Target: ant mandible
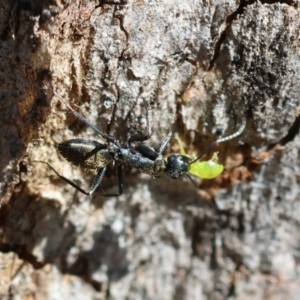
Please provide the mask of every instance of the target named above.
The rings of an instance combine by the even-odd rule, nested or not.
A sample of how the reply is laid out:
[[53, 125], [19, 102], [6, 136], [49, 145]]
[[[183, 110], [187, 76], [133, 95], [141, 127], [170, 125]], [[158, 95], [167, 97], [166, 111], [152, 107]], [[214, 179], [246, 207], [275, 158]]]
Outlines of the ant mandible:
[[[50, 169], [55, 172], [57, 176], [80, 192], [86, 195], [92, 195], [100, 184], [105, 174], [108, 165], [112, 162], [117, 162], [118, 193], [112, 194], [106, 194], [102, 196], [120, 196], [123, 192], [123, 185], [122, 164], [126, 164], [139, 170], [144, 173], [151, 175], [158, 179], [163, 173], [174, 179], [184, 176], [190, 177], [189, 174], [203, 178], [206, 178], [202, 174], [213, 174], [210, 179], [218, 176], [223, 170], [223, 166], [217, 164], [219, 170], [214, 172], [216, 156], [215, 154], [211, 160], [204, 162], [197, 161], [208, 152], [216, 145], [234, 138], [241, 134], [247, 125], [245, 119], [239, 130], [233, 134], [223, 138], [218, 139], [210, 144], [196, 159], [192, 160], [186, 154], [181, 146], [181, 154], [172, 154], [166, 159], [162, 156], [172, 136], [172, 132], [167, 135], [158, 152], [142, 143], [151, 137], [151, 128], [148, 116], [148, 110], [146, 114], [147, 130], [147, 135], [135, 135], [128, 138], [127, 142], [123, 145], [116, 139], [112, 136], [102, 132], [88, 120], [70, 106], [71, 105], [56, 93], [58, 92], [53, 91], [55, 96], [79, 119], [91, 128], [107, 141], [107, 145], [94, 140], [83, 138], [76, 138], [68, 140], [58, 144], [57, 149], [63, 157], [72, 164], [79, 167], [89, 169], [98, 169], [97, 174], [88, 192], [69, 179], [61, 175], [53, 168], [49, 162], [36, 160], [35, 162], [39, 162], [47, 164]], [[110, 142], [114, 146], [111, 148], [107, 147]], [[131, 145], [134, 142], [138, 142], [136, 146]]]

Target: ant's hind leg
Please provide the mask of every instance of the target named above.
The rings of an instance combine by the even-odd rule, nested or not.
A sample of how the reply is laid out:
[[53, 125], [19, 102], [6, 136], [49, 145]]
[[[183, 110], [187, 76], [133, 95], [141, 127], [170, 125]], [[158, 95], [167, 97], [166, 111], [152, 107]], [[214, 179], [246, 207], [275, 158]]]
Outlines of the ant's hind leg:
[[120, 165], [122, 164], [118, 165], [117, 169], [118, 181], [119, 191], [118, 195], [121, 195], [123, 192], [123, 178], [122, 165]]
[[[99, 169], [99, 170], [94, 181], [93, 182], [92, 186], [88, 192], [87, 192], [75, 183], [69, 179], [59, 174], [51, 165], [51, 164], [45, 161], [40, 161], [36, 160], [32, 162], [38, 162], [46, 164], [59, 178], [65, 182], [73, 187], [80, 192], [88, 196], [92, 195], [101, 183], [106, 171], [106, 167]], [[118, 181], [119, 191], [118, 193], [110, 194], [103, 194], [100, 196], [107, 197], [112, 197], [121, 195], [123, 192], [123, 184], [122, 167], [123, 166], [119, 165], [117, 171], [118, 169], [117, 177], [118, 175]]]
[[122, 193], [123, 195], [123, 180], [122, 169], [122, 165], [120, 165], [122, 164], [118, 165], [117, 169], [118, 185], [118, 189], [119, 189], [118, 193], [106, 194], [101, 194], [101, 196], [106, 197], [116, 197], [121, 195]]
[[116, 197], [121, 195], [122, 193], [123, 195], [123, 181], [122, 166], [120, 163], [117, 167], [118, 186], [119, 191], [117, 192], [119, 193], [107, 194], [102, 195], [102, 196], [107, 197]]
[[76, 189], [77, 190], [82, 193], [89, 196], [92, 195], [97, 188], [100, 184], [104, 176], [106, 169], [106, 167], [100, 169], [98, 172], [90, 190], [87, 192], [75, 183], [69, 179], [59, 174], [51, 165], [51, 164], [45, 161], [40, 161], [36, 160], [32, 162], [38, 162], [46, 164], [59, 178]]

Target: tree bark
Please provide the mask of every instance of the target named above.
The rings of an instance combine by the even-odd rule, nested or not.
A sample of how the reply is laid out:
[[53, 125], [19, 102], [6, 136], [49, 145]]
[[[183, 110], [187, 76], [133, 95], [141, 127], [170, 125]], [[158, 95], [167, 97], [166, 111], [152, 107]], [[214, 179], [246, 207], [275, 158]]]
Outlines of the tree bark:
[[[299, 183], [300, 179], [299, 154], [300, 18], [298, 1], [166, 1], [18, 1], [3, 0], [0, 5], [0, 85], [0, 165], [1, 219], [0, 244], [0, 299], [176, 299], [297, 299], [300, 292], [299, 263]], [[100, 187], [91, 197], [85, 196], [61, 180], [45, 165], [34, 160], [48, 161], [58, 172], [88, 191], [96, 174], [72, 166], [58, 154], [56, 144], [74, 137], [83, 137], [104, 142], [98, 134], [73, 115], [53, 94], [53, 90], [102, 131], [125, 143], [131, 134], [146, 130], [146, 105], [153, 134], [146, 144], [158, 150], [170, 131], [180, 135], [190, 155], [197, 156], [213, 141], [236, 131], [245, 117], [248, 123], [242, 135], [215, 148], [225, 168], [224, 174], [213, 180], [196, 180], [197, 189], [188, 178], [175, 180], [167, 177], [156, 179], [124, 166], [124, 193], [118, 197], [103, 197], [102, 193], [117, 191], [116, 166], [110, 166]], [[179, 153], [178, 143], [173, 138], [164, 154]]]

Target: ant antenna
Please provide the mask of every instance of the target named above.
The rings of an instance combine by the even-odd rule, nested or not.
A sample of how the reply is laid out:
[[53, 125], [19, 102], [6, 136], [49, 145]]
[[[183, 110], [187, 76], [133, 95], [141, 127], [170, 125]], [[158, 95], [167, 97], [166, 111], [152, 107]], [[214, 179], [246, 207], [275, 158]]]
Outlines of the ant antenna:
[[238, 131], [237, 131], [231, 135], [228, 136], [223, 138], [218, 139], [210, 144], [196, 159], [189, 163], [189, 165], [193, 164], [194, 163], [207, 153], [216, 145], [234, 138], [240, 135], [244, 130], [246, 126], [246, 118], [244, 118], [241, 126]]
[[199, 187], [193, 179], [189, 174], [186, 174], [186, 175], [190, 180], [194, 186], [194, 187], [198, 189], [198, 187]]

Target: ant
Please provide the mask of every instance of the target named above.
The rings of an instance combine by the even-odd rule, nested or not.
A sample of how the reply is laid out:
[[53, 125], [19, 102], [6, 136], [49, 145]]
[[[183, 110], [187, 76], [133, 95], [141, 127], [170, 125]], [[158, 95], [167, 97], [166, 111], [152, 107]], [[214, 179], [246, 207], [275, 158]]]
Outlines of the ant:
[[[127, 142], [123, 145], [112, 136], [102, 132], [79, 113], [70, 106], [71, 105], [54, 91], [54, 95], [79, 119], [91, 128], [107, 141], [107, 145], [94, 140], [83, 138], [76, 138], [68, 140], [58, 144], [57, 148], [61, 155], [68, 161], [74, 165], [82, 168], [91, 169], [99, 169], [96, 176], [89, 191], [86, 191], [69, 179], [61, 175], [46, 161], [34, 161], [47, 164], [50, 169], [55, 172], [57, 176], [80, 192], [86, 195], [92, 195], [100, 184], [105, 174], [108, 165], [112, 162], [117, 162], [118, 193], [112, 194], [106, 194], [102, 196], [120, 196], [123, 192], [123, 185], [122, 164], [126, 164], [139, 170], [144, 173], [154, 176], [154, 178], [158, 178], [165, 174], [174, 179], [184, 176], [188, 176], [193, 181], [189, 175], [189, 173], [195, 176], [202, 177], [193, 170], [200, 169], [200, 164], [203, 164], [204, 173], [208, 173], [212, 171], [216, 174], [210, 179], [218, 176], [223, 171], [223, 166], [216, 164], [216, 155], [210, 160], [199, 164], [198, 160], [208, 152], [216, 145], [234, 138], [241, 134], [247, 125], [245, 119], [240, 129], [232, 135], [218, 139], [210, 144], [194, 161], [181, 150], [181, 154], [172, 154], [166, 159], [162, 156], [172, 136], [172, 132], [167, 135], [158, 152], [152, 148], [141, 143], [151, 138], [152, 133], [148, 115], [147, 104], [146, 107], [146, 119], [147, 135], [134, 135], [128, 138]], [[221, 166], [221, 172], [215, 173], [214, 168], [217, 166]], [[133, 142], [137, 142], [137, 146], [133, 147]], [[109, 143], [113, 145], [113, 148], [108, 147]]]

